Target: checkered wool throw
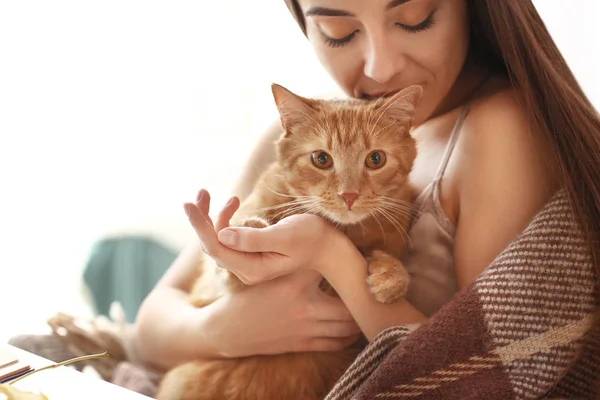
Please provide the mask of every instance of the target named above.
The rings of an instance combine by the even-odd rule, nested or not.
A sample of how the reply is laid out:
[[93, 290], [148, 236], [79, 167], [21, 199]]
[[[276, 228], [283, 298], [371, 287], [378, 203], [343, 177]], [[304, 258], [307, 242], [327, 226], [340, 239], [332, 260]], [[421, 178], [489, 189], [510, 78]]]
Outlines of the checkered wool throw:
[[407, 399], [480, 399], [597, 398], [596, 382], [600, 371], [600, 331], [590, 328], [597, 301], [595, 286], [596, 277], [587, 246], [572, 213], [565, 191], [558, 193], [532, 221], [528, 227], [482, 274], [425, 324], [390, 328], [380, 333], [351, 366], [328, 396], [326, 400]]

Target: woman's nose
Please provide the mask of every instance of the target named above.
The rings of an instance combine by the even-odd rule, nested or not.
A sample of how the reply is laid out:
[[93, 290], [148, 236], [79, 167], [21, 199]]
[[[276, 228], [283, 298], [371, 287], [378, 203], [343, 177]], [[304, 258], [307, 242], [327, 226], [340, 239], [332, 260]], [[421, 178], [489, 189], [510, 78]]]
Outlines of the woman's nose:
[[385, 83], [391, 80], [394, 76], [402, 71], [406, 62], [403, 54], [397, 47], [382, 37], [373, 38], [365, 56], [364, 74], [368, 77], [379, 83]]

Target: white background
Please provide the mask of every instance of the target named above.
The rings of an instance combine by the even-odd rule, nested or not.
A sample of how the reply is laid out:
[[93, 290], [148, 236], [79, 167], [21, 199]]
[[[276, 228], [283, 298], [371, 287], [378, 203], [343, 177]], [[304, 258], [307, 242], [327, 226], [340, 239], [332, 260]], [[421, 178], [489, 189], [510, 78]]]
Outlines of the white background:
[[[283, 1], [153, 1], [111, 0], [0, 1], [0, 313], [0, 341], [15, 333], [42, 329], [46, 317], [56, 310], [86, 312], [79, 300], [78, 282], [90, 245], [105, 233], [121, 229], [157, 231], [176, 248], [192, 235], [182, 210], [182, 201], [192, 199], [196, 190], [206, 186], [221, 204], [225, 199], [257, 136], [276, 115], [271, 99], [270, 82], [277, 82], [308, 96], [337, 89], [314, 58], [309, 45], [287, 11]], [[595, 105], [600, 105], [600, 65], [598, 50], [600, 6], [597, 0], [536, 0], [536, 5], [571, 67]]]

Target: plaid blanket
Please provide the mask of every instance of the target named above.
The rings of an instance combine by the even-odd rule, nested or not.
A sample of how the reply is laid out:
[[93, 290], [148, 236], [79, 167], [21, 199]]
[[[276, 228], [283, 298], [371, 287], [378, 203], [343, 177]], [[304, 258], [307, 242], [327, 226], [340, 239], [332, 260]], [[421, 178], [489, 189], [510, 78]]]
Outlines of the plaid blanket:
[[479, 399], [594, 398], [598, 395], [595, 383], [600, 373], [600, 332], [590, 328], [597, 303], [596, 276], [587, 247], [578, 225], [574, 221], [566, 193], [560, 191], [531, 222], [527, 228], [477, 279], [423, 325], [394, 327], [381, 332], [352, 365], [328, 396], [326, 400], [399, 399]]

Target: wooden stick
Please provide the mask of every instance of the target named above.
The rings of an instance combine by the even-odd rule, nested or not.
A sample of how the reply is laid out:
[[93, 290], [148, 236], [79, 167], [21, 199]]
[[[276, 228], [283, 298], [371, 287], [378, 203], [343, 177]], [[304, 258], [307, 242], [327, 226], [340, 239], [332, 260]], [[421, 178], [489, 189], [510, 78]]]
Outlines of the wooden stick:
[[18, 381], [31, 375], [44, 370], [51, 369], [63, 366], [74, 363], [79, 361], [83, 361], [91, 359], [100, 358], [110, 356], [109, 352], [106, 351], [103, 353], [83, 356], [74, 358], [58, 363], [41, 368], [27, 373], [9, 382], [11, 385]]

